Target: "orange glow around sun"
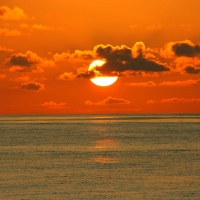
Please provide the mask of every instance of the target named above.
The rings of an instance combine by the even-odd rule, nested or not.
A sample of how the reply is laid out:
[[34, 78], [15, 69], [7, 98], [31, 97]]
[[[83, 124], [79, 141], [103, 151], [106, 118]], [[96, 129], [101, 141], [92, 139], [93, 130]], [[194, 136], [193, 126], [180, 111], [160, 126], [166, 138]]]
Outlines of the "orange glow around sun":
[[118, 76], [104, 76], [100, 74], [101, 73], [96, 70], [95, 71], [95, 67], [99, 67], [103, 66], [106, 62], [105, 60], [96, 60], [94, 61], [90, 64], [90, 65], [88, 69], [88, 71], [94, 71], [96, 75], [96, 77], [90, 79], [95, 85], [102, 86], [108, 86], [114, 83], [118, 78]]

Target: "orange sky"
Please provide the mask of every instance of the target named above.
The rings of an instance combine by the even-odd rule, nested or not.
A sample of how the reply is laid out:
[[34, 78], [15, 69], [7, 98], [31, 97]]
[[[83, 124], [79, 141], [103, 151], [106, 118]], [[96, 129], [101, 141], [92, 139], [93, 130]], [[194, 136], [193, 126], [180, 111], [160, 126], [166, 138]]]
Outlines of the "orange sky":
[[[75, 0], [71, 1], [55, 0], [43, 0], [38, 2], [31, 0], [1, 0], [0, 5], [0, 114], [27, 113], [148, 113], [200, 113], [200, 34], [199, 15], [200, 1], [184, 0], [180, 1], [168, 0], [147, 0], [133, 1], [111, 0], [107, 1], [101, 0]], [[105, 87], [96, 86], [90, 80], [91, 76], [87, 70], [91, 62], [97, 59], [106, 60], [106, 64], [100, 69], [102, 75], [119, 74], [119, 78], [113, 85]]]

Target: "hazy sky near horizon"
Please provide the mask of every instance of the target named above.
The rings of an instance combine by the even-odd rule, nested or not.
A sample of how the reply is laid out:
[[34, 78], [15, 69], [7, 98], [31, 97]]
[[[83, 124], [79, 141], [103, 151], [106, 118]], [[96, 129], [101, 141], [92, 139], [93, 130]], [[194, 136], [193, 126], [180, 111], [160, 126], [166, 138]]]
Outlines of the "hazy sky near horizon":
[[[200, 0], [184, 0], [180, 1], [168, 0], [142, 0], [138, 1], [126, 0], [100, 0], [44, 0], [36, 2], [32, 0], [1, 0], [0, 5], [0, 114], [19, 113], [170, 113], [188, 113], [200, 112], [200, 29], [199, 15]], [[91, 62], [97, 59], [106, 60], [106, 65], [99, 69], [102, 74], [109, 75], [116, 73], [120, 76], [113, 85], [105, 87], [96, 86], [91, 81], [87, 70]]]

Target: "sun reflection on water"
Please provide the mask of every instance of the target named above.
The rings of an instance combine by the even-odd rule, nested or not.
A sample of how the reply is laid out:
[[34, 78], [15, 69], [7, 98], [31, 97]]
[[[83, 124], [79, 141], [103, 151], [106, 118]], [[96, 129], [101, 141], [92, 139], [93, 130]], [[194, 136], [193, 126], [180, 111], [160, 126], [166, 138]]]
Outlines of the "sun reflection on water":
[[111, 138], [108, 138], [104, 139], [100, 139], [95, 141], [93, 147], [92, 145], [92, 150], [96, 151], [99, 154], [103, 153], [101, 154], [103, 155], [98, 155], [91, 158], [92, 162], [98, 163], [105, 164], [115, 163], [119, 161], [118, 159], [111, 155], [110, 154], [111, 151], [115, 151], [118, 147], [119, 149], [119, 142], [115, 139]]
[[94, 149], [116, 149], [118, 146], [118, 141], [114, 139], [104, 139], [100, 140], [97, 140], [95, 143]]
[[92, 158], [92, 162], [93, 161], [96, 163], [101, 163], [105, 164], [110, 163], [116, 163], [117, 161], [117, 159], [109, 157], [108, 157], [98, 156], [100, 157], [96, 157]]

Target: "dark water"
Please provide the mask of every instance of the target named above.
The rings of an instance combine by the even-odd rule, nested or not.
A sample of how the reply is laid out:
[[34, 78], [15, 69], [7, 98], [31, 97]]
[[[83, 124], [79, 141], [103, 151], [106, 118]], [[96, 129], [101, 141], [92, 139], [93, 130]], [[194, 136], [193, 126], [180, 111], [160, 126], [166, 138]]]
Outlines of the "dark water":
[[200, 200], [200, 115], [0, 115], [0, 200], [22, 200], [35, 199], [39, 200], [90, 199], [150, 199], [154, 200], [167, 199], [193, 199]]

